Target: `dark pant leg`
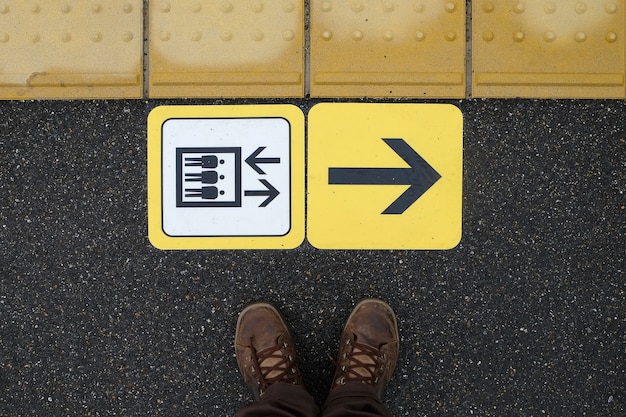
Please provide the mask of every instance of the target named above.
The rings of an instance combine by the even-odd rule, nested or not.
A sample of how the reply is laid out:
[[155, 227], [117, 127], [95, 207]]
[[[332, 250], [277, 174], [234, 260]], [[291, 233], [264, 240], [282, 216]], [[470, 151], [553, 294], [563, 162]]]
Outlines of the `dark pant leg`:
[[317, 417], [319, 410], [312, 397], [305, 389], [304, 387], [285, 383], [275, 383], [269, 387], [260, 400], [246, 405], [240, 408], [235, 416], [239, 417]]
[[332, 390], [328, 398], [321, 415], [323, 417], [393, 417], [388, 409], [378, 400], [374, 387], [360, 382], [350, 382]]

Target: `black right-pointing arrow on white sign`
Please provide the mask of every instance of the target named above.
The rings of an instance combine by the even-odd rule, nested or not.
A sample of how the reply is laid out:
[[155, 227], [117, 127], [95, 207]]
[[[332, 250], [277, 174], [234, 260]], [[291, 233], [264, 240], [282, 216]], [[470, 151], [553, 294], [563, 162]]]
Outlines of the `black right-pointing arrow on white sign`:
[[275, 199], [280, 193], [272, 184], [268, 181], [264, 179], [260, 179], [261, 184], [265, 187], [265, 190], [246, 190], [243, 194], [247, 197], [258, 197], [256, 196], [267, 197], [258, 207], [265, 207]]
[[408, 164], [410, 168], [329, 168], [329, 184], [334, 185], [409, 185], [410, 187], [391, 204], [381, 214], [402, 214], [430, 188], [441, 178], [440, 174], [435, 170], [409, 145], [402, 138], [383, 138], [382, 140], [389, 146]]

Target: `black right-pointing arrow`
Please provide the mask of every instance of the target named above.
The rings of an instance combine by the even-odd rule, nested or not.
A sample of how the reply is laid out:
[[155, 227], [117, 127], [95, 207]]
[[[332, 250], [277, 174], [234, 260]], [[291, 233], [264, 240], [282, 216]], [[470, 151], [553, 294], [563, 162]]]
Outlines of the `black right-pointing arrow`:
[[266, 207], [270, 203], [280, 194], [278, 190], [274, 187], [265, 179], [258, 180], [265, 186], [266, 190], [250, 190], [252, 191], [247, 190], [244, 192], [245, 196], [263, 196], [267, 197], [258, 207]]
[[329, 168], [329, 184], [346, 185], [411, 185], [408, 189], [393, 202], [382, 214], [402, 214], [433, 185], [441, 178], [440, 174], [435, 170], [401, 138], [392, 139], [384, 138], [383, 140], [408, 164], [410, 168]]

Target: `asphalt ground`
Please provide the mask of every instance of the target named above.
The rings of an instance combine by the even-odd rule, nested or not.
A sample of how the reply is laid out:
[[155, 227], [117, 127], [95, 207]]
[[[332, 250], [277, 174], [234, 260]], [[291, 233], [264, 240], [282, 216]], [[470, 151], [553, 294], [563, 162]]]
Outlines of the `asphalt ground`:
[[[150, 110], [160, 104], [238, 104], [242, 101], [132, 101], [64, 101], [0, 102], [0, 416], [229, 416], [250, 398], [239, 376], [232, 345], [238, 312], [249, 302], [266, 299], [277, 305], [293, 328], [307, 385], [319, 403], [324, 401], [334, 368], [327, 354], [336, 352], [340, 331], [353, 306], [363, 297], [379, 297], [390, 302], [398, 315], [401, 338], [399, 362], [385, 399], [395, 416], [626, 416], [626, 288], [624, 271], [626, 244], [626, 102], [589, 100], [464, 100], [454, 102], [464, 113], [463, 239], [457, 248], [447, 251], [322, 251], [305, 244], [292, 251], [159, 251], [147, 239], [146, 120]], [[315, 101], [294, 101], [306, 112]]]

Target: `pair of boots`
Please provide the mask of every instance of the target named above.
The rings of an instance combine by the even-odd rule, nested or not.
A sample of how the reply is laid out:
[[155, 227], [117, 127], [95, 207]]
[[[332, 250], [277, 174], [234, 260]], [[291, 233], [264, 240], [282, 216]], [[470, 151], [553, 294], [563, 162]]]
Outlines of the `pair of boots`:
[[[333, 402], [344, 410], [350, 407], [373, 408], [366, 402], [378, 402], [380, 415], [389, 415], [382, 403], [383, 392], [396, 366], [398, 355], [398, 329], [395, 315], [390, 306], [381, 300], [367, 299], [360, 302], [349, 317], [342, 333], [330, 395], [323, 415], [333, 415], [325, 410], [331, 406], [333, 396], [338, 399]], [[310, 395], [306, 394], [310, 400], [296, 400], [305, 391], [291, 334], [280, 313], [270, 304], [258, 303], [249, 306], [242, 311], [239, 317], [235, 337], [236, 358], [245, 382], [256, 401], [248, 409], [260, 408], [262, 402], [268, 402], [268, 390], [275, 392], [270, 395], [272, 404], [280, 408], [281, 396], [290, 396], [284, 402], [291, 402], [290, 408], [299, 408], [294, 403], [312, 401]], [[283, 415], [308, 415], [313, 413], [294, 413]], [[302, 403], [303, 410], [312, 407]], [[351, 401], [364, 404], [346, 404]], [[255, 413], [241, 413], [248, 416]], [[264, 410], [269, 411], [266, 404]]]

